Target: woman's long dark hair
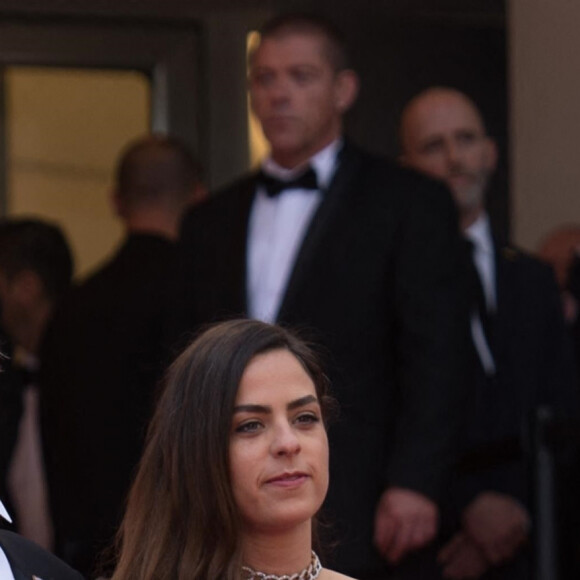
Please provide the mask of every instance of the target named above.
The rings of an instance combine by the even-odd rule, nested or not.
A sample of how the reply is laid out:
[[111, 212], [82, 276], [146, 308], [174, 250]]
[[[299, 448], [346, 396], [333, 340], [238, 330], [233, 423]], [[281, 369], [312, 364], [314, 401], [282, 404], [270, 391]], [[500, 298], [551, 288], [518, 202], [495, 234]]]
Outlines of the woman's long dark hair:
[[276, 349], [286, 349], [296, 357], [313, 380], [324, 417], [330, 403], [327, 381], [312, 350], [291, 333], [279, 327], [252, 320], [234, 320], [212, 326], [202, 334], [179, 356], [168, 370], [164, 389], [148, 432], [146, 447], [129, 497], [127, 510], [118, 537], [119, 562], [112, 580], [206, 580], [210, 578], [233, 580], [238, 579], [241, 562], [240, 545], [240, 522], [231, 487], [229, 468], [229, 442], [234, 404], [243, 372], [252, 358], [259, 354]]

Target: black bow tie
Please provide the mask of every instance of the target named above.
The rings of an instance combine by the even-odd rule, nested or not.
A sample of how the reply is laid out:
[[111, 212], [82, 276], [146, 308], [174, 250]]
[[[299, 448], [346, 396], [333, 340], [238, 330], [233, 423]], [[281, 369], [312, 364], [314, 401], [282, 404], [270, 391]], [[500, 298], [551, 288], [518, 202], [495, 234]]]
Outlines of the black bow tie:
[[318, 186], [316, 174], [310, 166], [306, 171], [295, 178], [288, 181], [281, 180], [277, 178], [267, 174], [262, 171], [258, 174], [258, 184], [264, 188], [269, 198], [270, 197], [274, 197], [280, 194], [284, 189], [295, 189], [318, 190]]

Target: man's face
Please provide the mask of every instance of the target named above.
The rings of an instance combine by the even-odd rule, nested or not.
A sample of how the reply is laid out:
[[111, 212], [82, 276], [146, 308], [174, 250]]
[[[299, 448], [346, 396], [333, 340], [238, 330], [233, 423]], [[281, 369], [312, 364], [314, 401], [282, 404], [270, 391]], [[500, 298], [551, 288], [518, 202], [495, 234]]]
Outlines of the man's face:
[[496, 151], [494, 143], [487, 136], [479, 113], [469, 101], [459, 93], [449, 90], [435, 90], [427, 93], [410, 104], [403, 118], [401, 129], [401, 137], [403, 152], [402, 159], [405, 164], [445, 182], [452, 192], [462, 215], [478, 213], [483, 208], [484, 196], [489, 178], [496, 166]]
[[324, 50], [324, 39], [315, 34], [288, 33], [278, 37], [270, 37], [263, 40], [251, 59], [250, 88], [252, 108], [260, 121], [265, 135], [271, 146], [273, 159], [282, 165], [291, 168], [301, 164], [340, 135], [342, 114], [350, 105], [356, 92], [352, 71], [335, 72]]

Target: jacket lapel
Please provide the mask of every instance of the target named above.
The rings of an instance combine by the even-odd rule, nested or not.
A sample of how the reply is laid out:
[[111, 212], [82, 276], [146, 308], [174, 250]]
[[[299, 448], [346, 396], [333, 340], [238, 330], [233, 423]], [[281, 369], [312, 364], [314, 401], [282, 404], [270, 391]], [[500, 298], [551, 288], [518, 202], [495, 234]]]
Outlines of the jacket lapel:
[[307, 286], [309, 267], [313, 256], [321, 243], [322, 239], [333, 221], [333, 217], [340, 208], [342, 200], [349, 190], [352, 182], [360, 167], [361, 161], [355, 147], [345, 141], [343, 148], [339, 153], [338, 166], [330, 185], [323, 193], [323, 198], [312, 219], [299, 250], [285, 292], [278, 315], [278, 320], [284, 319], [284, 313], [292, 309], [292, 304], [299, 299], [301, 290]]
[[223, 255], [228, 256], [226, 287], [230, 288], [232, 293], [231, 300], [232, 311], [239, 313], [247, 313], [247, 243], [250, 213], [255, 194], [256, 184], [256, 174], [254, 174], [242, 184], [234, 214], [230, 222], [230, 230], [220, 233], [224, 243], [228, 244], [228, 250]]

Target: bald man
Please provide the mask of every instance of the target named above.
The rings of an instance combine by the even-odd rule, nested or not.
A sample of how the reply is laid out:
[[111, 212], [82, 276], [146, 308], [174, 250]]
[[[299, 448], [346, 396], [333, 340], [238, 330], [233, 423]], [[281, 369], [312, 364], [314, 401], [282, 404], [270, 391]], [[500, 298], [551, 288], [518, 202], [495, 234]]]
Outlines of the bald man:
[[[422, 92], [410, 101], [403, 111], [400, 124], [401, 163], [444, 182], [452, 192], [460, 214], [460, 225], [470, 251], [477, 280], [473, 287], [472, 336], [477, 362], [474, 407], [471, 411], [463, 466], [468, 465], [478, 448], [517, 438], [522, 424], [536, 405], [546, 404], [566, 409], [576, 405], [570, 349], [565, 334], [557, 287], [550, 269], [514, 247], [501, 245], [494, 236], [485, 207], [486, 188], [497, 163], [497, 147], [487, 133], [481, 113], [469, 97], [452, 88], [436, 87]], [[527, 563], [521, 555], [531, 524], [529, 483], [522, 458], [505, 464], [498, 462], [495, 468], [460, 468], [448, 515], [456, 521], [456, 530], [438, 554], [445, 578], [528, 578]]]

